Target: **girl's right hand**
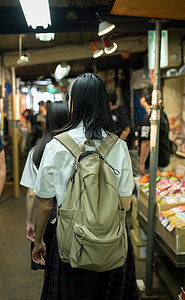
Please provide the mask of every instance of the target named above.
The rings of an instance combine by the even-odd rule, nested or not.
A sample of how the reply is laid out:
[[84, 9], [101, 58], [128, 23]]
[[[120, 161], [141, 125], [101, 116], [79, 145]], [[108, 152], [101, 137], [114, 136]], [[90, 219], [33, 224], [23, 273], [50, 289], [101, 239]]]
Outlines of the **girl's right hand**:
[[44, 242], [39, 242], [41, 243], [35, 242], [35, 244], [34, 248], [32, 252], [32, 260], [36, 263], [41, 265], [45, 265], [45, 259], [44, 259], [46, 255], [46, 247]]

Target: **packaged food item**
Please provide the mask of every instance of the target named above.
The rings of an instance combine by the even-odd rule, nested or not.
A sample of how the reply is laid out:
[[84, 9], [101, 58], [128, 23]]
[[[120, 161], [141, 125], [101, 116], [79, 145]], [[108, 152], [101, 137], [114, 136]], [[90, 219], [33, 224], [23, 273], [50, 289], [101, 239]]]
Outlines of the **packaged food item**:
[[161, 224], [165, 227], [170, 223], [169, 219], [167, 217], [165, 218], [161, 221]]
[[[179, 176], [169, 170], [161, 173], [159, 171], [157, 172], [156, 187], [156, 202], [160, 204], [166, 203], [167, 204], [177, 203], [181, 202], [185, 202], [185, 178], [183, 177], [179, 178]], [[150, 174], [144, 174], [146, 175], [142, 176], [138, 183], [143, 191], [148, 195], [149, 191], [149, 184]]]
[[169, 223], [166, 227], [166, 229], [170, 232], [175, 228], [175, 224], [171, 223]]
[[180, 206], [176, 207], [175, 207], [168, 210], [164, 211], [160, 214], [160, 220], [162, 225], [168, 229], [166, 230], [172, 231], [174, 227], [180, 228], [185, 227], [185, 205]]

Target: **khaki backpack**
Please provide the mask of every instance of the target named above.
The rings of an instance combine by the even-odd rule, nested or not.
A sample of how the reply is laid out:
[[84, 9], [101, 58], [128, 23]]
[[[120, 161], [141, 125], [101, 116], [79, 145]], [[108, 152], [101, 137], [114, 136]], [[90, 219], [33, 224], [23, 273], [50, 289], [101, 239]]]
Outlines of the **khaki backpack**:
[[[108, 135], [101, 144], [99, 148], [95, 146], [93, 142], [89, 141], [85, 141], [80, 148], [72, 138], [66, 132], [54, 137], [61, 142], [75, 157], [75, 162], [69, 179], [65, 196], [62, 206], [58, 208], [57, 227], [57, 239], [60, 257], [63, 262], [69, 263], [74, 268], [81, 268], [101, 272], [117, 268], [124, 264], [127, 253], [127, 236], [125, 226], [125, 218], [126, 212], [121, 206], [117, 188], [111, 168], [114, 172], [118, 171], [111, 167], [106, 161], [105, 156], [116, 142], [118, 138], [113, 134]], [[91, 146], [91, 150], [85, 151], [85, 145]], [[92, 147], [96, 150], [91, 151]]]

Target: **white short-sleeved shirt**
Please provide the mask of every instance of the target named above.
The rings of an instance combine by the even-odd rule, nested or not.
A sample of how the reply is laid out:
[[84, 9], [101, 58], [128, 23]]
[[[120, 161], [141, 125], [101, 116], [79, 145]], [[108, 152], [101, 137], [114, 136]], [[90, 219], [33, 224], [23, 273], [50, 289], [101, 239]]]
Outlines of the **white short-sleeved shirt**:
[[[46, 146], [43, 154], [35, 184], [34, 191], [36, 195], [42, 198], [50, 198], [56, 196], [58, 205], [60, 206], [64, 199], [68, 181], [74, 164], [75, 159], [73, 155], [57, 140], [53, 138]], [[119, 195], [122, 197], [130, 196], [132, 194], [133, 182], [133, 177], [131, 161], [127, 146], [125, 142], [119, 139], [114, 145], [106, 156], [106, 158], [109, 164], [120, 172], [119, 175], [114, 175], [118, 189]], [[85, 140], [86, 140], [83, 128], [82, 122], [74, 129], [67, 132], [75, 141], [80, 147]], [[96, 146], [99, 146], [102, 142], [99, 140], [93, 140]], [[105, 132], [102, 133], [104, 138], [106, 136]]]
[[34, 149], [31, 149], [29, 153], [26, 162], [22, 175], [21, 179], [20, 184], [28, 188], [34, 189], [35, 181], [37, 176], [38, 170], [34, 164], [33, 161], [33, 155]]

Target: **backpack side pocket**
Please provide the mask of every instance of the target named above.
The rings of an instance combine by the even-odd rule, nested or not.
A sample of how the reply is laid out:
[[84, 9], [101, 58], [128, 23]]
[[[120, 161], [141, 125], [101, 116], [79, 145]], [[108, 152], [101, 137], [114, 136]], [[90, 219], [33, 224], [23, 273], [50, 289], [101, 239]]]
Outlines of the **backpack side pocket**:
[[72, 223], [73, 223], [74, 215], [75, 210], [73, 209], [69, 210], [60, 208], [58, 213], [59, 215], [57, 219], [57, 227], [56, 231], [58, 246], [60, 256], [63, 262], [69, 262], [69, 254], [71, 246], [73, 232], [73, 228]]

